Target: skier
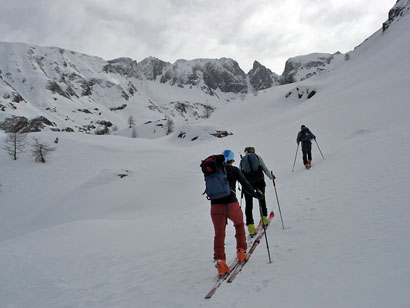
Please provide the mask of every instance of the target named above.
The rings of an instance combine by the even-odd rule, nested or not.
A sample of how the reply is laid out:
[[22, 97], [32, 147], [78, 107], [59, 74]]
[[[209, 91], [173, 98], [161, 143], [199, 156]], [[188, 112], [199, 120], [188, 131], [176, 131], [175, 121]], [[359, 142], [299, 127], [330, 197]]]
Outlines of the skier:
[[226, 263], [225, 246], [225, 230], [228, 217], [233, 223], [236, 231], [235, 238], [236, 236], [237, 257], [240, 262], [245, 261], [248, 257], [246, 252], [247, 246], [243, 220], [243, 214], [236, 197], [236, 181], [240, 182], [244, 190], [251, 196], [255, 198], [263, 198], [263, 193], [260, 191], [255, 191], [238, 168], [232, 165], [234, 161], [234, 153], [230, 150], [224, 150], [223, 155], [225, 162], [224, 166], [226, 171], [227, 177], [231, 190], [231, 195], [222, 198], [211, 200], [211, 216], [215, 231], [214, 244], [214, 258], [216, 261], [218, 273], [221, 276], [226, 275], [230, 270]]
[[298, 133], [296, 141], [299, 146], [300, 141], [301, 143], [303, 163], [306, 169], [310, 169], [312, 160], [312, 156], [311, 149], [312, 144], [311, 140], [313, 139], [316, 140], [316, 136], [304, 125], [301, 125], [301, 131]]
[[[245, 156], [241, 160], [240, 167], [246, 178], [253, 188], [261, 191], [264, 196], [265, 190], [266, 184], [264, 178], [264, 172], [272, 181], [272, 174], [274, 180], [276, 177], [268, 169], [265, 164], [261, 156], [255, 154], [255, 147], [246, 147], [244, 150]], [[246, 205], [245, 209], [246, 219], [246, 224], [248, 229], [248, 233], [253, 237], [257, 232], [254, 224], [253, 213], [253, 201], [252, 196], [245, 191], [245, 199]], [[265, 197], [259, 199], [259, 205], [262, 210], [263, 222], [266, 226], [268, 223], [266, 202]]]

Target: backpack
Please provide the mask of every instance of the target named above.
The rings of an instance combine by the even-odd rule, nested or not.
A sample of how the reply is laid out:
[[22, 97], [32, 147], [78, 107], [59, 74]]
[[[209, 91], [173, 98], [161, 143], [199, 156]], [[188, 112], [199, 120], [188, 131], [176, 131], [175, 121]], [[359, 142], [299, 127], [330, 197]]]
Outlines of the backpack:
[[255, 153], [248, 153], [248, 154], [244, 156], [241, 160], [240, 165], [240, 167], [245, 176], [250, 183], [255, 183], [264, 179], [263, 173], [259, 158]]
[[301, 141], [304, 142], [310, 142], [311, 138], [312, 140], [310, 132], [307, 130], [303, 130], [305, 131], [302, 131]]
[[231, 194], [231, 190], [228, 179], [224, 163], [225, 159], [223, 155], [212, 155], [207, 158], [201, 162], [200, 166], [205, 178], [205, 192], [208, 200], [213, 200], [229, 196]]

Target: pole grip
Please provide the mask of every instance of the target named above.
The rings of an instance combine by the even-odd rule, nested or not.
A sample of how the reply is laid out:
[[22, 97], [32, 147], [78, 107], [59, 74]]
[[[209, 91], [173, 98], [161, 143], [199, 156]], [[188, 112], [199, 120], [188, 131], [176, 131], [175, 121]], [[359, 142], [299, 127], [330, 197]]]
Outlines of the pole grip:
[[274, 176], [272, 171], [271, 170], [271, 175], [274, 187], [275, 186], [276, 187]]

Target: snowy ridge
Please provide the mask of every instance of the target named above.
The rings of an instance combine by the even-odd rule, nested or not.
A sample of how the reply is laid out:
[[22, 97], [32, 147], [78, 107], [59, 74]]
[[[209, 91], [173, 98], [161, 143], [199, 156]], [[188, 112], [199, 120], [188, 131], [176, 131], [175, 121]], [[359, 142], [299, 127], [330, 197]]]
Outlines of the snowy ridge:
[[[170, 117], [178, 123], [209, 117], [214, 110], [233, 100], [243, 100], [246, 95], [257, 95], [258, 91], [268, 89], [290, 80], [303, 80], [323, 71], [333, 57], [317, 56], [314, 61], [311, 57], [298, 57], [288, 61], [285, 71], [285, 75], [280, 77], [255, 60], [253, 68], [246, 75], [235, 60], [226, 58], [212, 59], [179, 60], [172, 64], [150, 56], [139, 63], [131, 58], [121, 58], [108, 61], [98, 58], [55, 47], [30, 46], [22, 43], [10, 43], [0, 42], [0, 128], [6, 131], [12, 131], [19, 127], [22, 132], [30, 132], [48, 129], [55, 131], [72, 131], [88, 133], [112, 133], [114, 128], [124, 129], [131, 115], [138, 124]], [[181, 114], [180, 103], [187, 104], [188, 108], [196, 111]], [[158, 94], [146, 90], [154, 87], [156, 93], [160, 89], [162, 93], [158, 100]], [[23, 124], [33, 122], [37, 124]]]
[[392, 24], [398, 21], [403, 17], [409, 14], [410, 10], [410, 1], [408, 0], [397, 0], [397, 1], [395, 5], [389, 12], [387, 21], [383, 23], [383, 32], [387, 30]]
[[[220, 95], [211, 97], [198, 88], [184, 89], [154, 82], [154, 78], [146, 78], [150, 69], [155, 73], [154, 65], [149, 65], [154, 59], [148, 59], [138, 64], [131, 59], [123, 58], [107, 62], [101, 58], [89, 56], [55, 47], [35, 47], [20, 43], [0, 43], [0, 123], [3, 130], [13, 130], [5, 120], [15, 116], [14, 127], [19, 127], [30, 120], [37, 119], [38, 125], [28, 125], [22, 131], [37, 131], [46, 128], [56, 131], [75, 131], [93, 133], [104, 130], [113, 132], [113, 128], [125, 128], [131, 115], [135, 120], [136, 124], [140, 125], [148, 121], [157, 121], [170, 116], [176, 123], [196, 120], [209, 116], [217, 107], [226, 103], [232, 95], [214, 91]], [[164, 136], [161, 132], [156, 137]], [[145, 137], [141, 132], [140, 137]]]
[[304, 80], [316, 75], [333, 70], [344, 63], [344, 61], [349, 60], [349, 55], [338, 52], [334, 54], [320, 53], [315, 53], [303, 56], [300, 56], [291, 58], [286, 62], [284, 71], [282, 77], [282, 83], [291, 83]]

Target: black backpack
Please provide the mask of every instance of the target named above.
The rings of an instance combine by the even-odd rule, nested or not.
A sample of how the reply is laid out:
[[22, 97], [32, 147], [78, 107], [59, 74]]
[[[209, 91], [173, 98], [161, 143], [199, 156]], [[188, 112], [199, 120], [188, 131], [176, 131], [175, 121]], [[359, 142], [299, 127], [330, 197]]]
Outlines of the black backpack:
[[306, 129], [302, 131], [301, 140], [303, 142], [310, 142], [312, 138], [311, 133], [310, 134], [309, 130]]

